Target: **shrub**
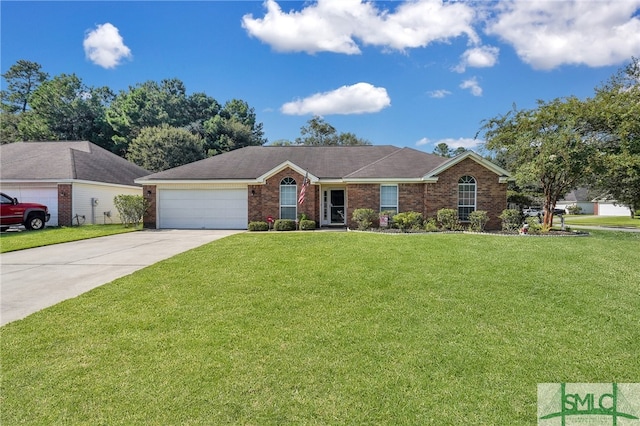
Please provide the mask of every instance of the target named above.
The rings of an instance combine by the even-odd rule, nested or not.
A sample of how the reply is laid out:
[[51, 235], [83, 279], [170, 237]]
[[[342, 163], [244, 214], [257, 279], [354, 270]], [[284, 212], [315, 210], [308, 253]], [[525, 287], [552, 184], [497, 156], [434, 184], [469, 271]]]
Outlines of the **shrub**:
[[250, 222], [249, 225], [248, 230], [251, 231], [268, 231], [269, 229], [269, 225], [267, 222], [259, 221], [253, 221], [255, 222]]
[[569, 205], [571, 206], [567, 206], [566, 210], [567, 210], [569, 214], [574, 215], [578, 215], [582, 213], [582, 209], [580, 206], [574, 205]]
[[371, 209], [359, 208], [361, 209], [355, 209], [352, 215], [352, 220], [358, 224], [358, 230], [366, 230], [371, 228], [373, 221], [377, 219], [377, 215], [375, 211]]
[[538, 219], [534, 217], [529, 217], [524, 221], [527, 223], [528, 227], [528, 233], [531, 234], [541, 234], [543, 231], [543, 227], [540, 223]]
[[315, 221], [311, 220], [303, 219], [304, 220], [300, 220], [299, 225], [300, 230], [314, 230], [316, 229], [316, 225]]
[[470, 213], [469, 218], [470, 222], [469, 229], [475, 232], [483, 232], [486, 225], [489, 220], [488, 213], [485, 211], [477, 210]]
[[142, 219], [146, 211], [149, 206], [149, 202], [140, 195], [129, 195], [121, 194], [114, 197], [114, 205], [118, 211], [122, 222], [125, 227], [127, 227], [132, 224], [136, 227]]
[[396, 214], [393, 218], [394, 223], [400, 228], [403, 232], [409, 230], [415, 230], [421, 228], [423, 221], [423, 217], [421, 213], [417, 212], [409, 211], [411, 212], [404, 212]]
[[291, 231], [296, 230], [296, 223], [294, 220], [290, 219], [279, 219], [275, 221], [274, 225], [274, 229], [277, 231]]
[[424, 230], [428, 232], [434, 232], [438, 231], [437, 223], [435, 218], [430, 218], [424, 222]]
[[457, 211], [453, 209], [440, 209], [437, 213], [437, 220], [441, 225], [443, 229], [448, 230], [455, 230], [459, 229], [459, 222], [458, 218]]
[[502, 231], [514, 232], [518, 230], [522, 221], [522, 217], [520, 211], [516, 209], [504, 209], [499, 217], [502, 221]]

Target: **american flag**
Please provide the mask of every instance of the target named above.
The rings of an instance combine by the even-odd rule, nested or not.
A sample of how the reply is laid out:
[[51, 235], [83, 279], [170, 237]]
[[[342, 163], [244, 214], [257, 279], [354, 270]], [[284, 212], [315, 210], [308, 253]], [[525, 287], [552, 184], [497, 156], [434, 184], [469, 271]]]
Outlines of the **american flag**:
[[306, 193], [306, 189], [309, 184], [308, 176], [308, 172], [307, 172], [303, 181], [298, 200], [298, 204], [302, 205], [304, 202]]

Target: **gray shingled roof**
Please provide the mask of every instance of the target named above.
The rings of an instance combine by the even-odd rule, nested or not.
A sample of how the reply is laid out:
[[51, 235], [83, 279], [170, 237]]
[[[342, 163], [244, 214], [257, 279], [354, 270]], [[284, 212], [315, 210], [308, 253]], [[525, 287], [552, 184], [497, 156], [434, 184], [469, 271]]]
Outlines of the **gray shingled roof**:
[[148, 181], [171, 180], [218, 180], [231, 179], [235, 180], [256, 179], [288, 161], [321, 179], [344, 178], [420, 178], [449, 159], [408, 148], [400, 148], [393, 146], [309, 146], [260, 147], [254, 146], [244, 148], [150, 175], [140, 180]]
[[0, 180], [23, 180], [27, 181], [48, 180], [82, 180], [107, 183], [140, 186], [133, 181], [150, 173], [146, 170], [90, 142], [84, 141], [56, 141], [52, 142], [17, 142], [0, 146]]

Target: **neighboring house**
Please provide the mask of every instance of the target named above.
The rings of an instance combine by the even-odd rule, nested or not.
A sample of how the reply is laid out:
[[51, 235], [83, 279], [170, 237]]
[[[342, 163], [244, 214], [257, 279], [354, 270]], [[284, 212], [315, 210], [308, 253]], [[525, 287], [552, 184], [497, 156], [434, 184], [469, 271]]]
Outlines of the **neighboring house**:
[[569, 207], [573, 206], [577, 206], [581, 208], [581, 214], [585, 214], [590, 215], [594, 214], [594, 203], [589, 195], [591, 191], [587, 188], [579, 188], [568, 193], [563, 199], [556, 201], [556, 208], [565, 210]]
[[610, 199], [605, 195], [594, 198], [591, 191], [587, 188], [579, 188], [569, 193], [564, 199], [560, 200], [556, 203], [556, 207], [565, 209], [574, 205], [581, 207], [581, 214], [605, 216], [630, 216], [631, 212], [630, 208], [619, 204], [614, 200]]
[[0, 146], [0, 187], [3, 192], [22, 201], [37, 202], [48, 206], [51, 218], [46, 226], [69, 226], [78, 222], [87, 224], [120, 223], [120, 218], [113, 202], [114, 197], [121, 194], [142, 195], [142, 187], [133, 180], [149, 174], [150, 172], [92, 143], [84, 141], [56, 141], [52, 142], [17, 142]]
[[[463, 220], [474, 210], [486, 210], [490, 216], [489, 229], [498, 229], [502, 225], [498, 217], [506, 207], [508, 172], [470, 151], [453, 158], [446, 158], [412, 149], [389, 146], [300, 146], [268, 147], [243, 148], [137, 179], [137, 183], [143, 184], [144, 197], [152, 204], [144, 220], [145, 228], [246, 229], [249, 222], [283, 218], [296, 219], [303, 214], [321, 226], [357, 227], [352, 220], [353, 210], [367, 207], [376, 211], [419, 211], [426, 217], [435, 217], [440, 208], [456, 209]], [[306, 176], [309, 180], [303, 204], [297, 202]]]

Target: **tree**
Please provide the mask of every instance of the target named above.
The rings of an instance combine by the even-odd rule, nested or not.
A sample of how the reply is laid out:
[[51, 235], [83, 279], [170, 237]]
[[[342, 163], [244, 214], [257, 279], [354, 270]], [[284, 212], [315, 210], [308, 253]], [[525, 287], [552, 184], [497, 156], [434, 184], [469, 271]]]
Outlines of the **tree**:
[[585, 181], [590, 174], [590, 160], [596, 151], [596, 145], [583, 137], [586, 121], [581, 112], [584, 104], [574, 96], [563, 99], [556, 99], [550, 102], [538, 101], [538, 108], [530, 110], [514, 110], [503, 116], [495, 117], [485, 122], [482, 128], [487, 149], [499, 152], [507, 151], [513, 162], [516, 181], [521, 186], [533, 183], [539, 184], [543, 192], [545, 213], [543, 225], [548, 228], [552, 225], [553, 211], [558, 199]]
[[74, 74], [61, 74], [41, 84], [32, 94], [30, 98], [31, 109], [23, 113], [23, 117], [19, 125], [19, 130], [25, 140], [88, 140], [108, 149], [111, 147], [111, 130], [105, 120], [105, 111], [114, 96], [109, 88], [94, 88], [88, 87]]
[[106, 112], [106, 118], [114, 132], [113, 140], [115, 152], [123, 156], [127, 151], [129, 143], [138, 136], [142, 129], [146, 127], [154, 127], [166, 124], [172, 127], [183, 127], [196, 120], [190, 120], [189, 114], [192, 110], [187, 99], [185, 86], [179, 79], [165, 79], [160, 82], [150, 81], [130, 87], [128, 91], [121, 91], [115, 98]]
[[204, 134], [206, 155], [210, 156], [248, 146], [260, 146], [267, 142], [262, 129], [263, 125], [257, 122], [255, 112], [244, 100], [232, 99], [226, 103], [217, 115], [204, 122]]
[[621, 204], [630, 207], [632, 218], [636, 210], [640, 208], [640, 61], [634, 58], [631, 63], [617, 73], [604, 85], [596, 89], [596, 95], [588, 104], [587, 112], [589, 120], [589, 135], [599, 143], [599, 155], [592, 158], [592, 167], [597, 171], [592, 182], [594, 187], [607, 194]]
[[204, 158], [203, 143], [201, 138], [184, 129], [172, 127], [166, 124], [158, 126], [143, 128], [129, 146], [129, 150], [127, 154], [127, 159], [152, 172], [157, 172], [196, 161]]
[[295, 139], [295, 143], [298, 145], [325, 146], [352, 145], [372, 145], [369, 141], [357, 137], [351, 133], [344, 133], [338, 134], [337, 130], [332, 125], [328, 123], [322, 118], [318, 116], [315, 116], [307, 122], [307, 125], [301, 127], [301, 136]]
[[31, 94], [44, 82], [48, 79], [48, 74], [41, 70], [41, 65], [35, 62], [24, 60], [18, 60], [16, 64], [12, 65], [7, 72], [1, 75], [7, 83], [7, 90], [2, 92], [2, 96], [3, 110], [6, 104], [7, 111], [12, 113], [19, 112], [25, 112], [28, 108]]
[[446, 143], [442, 142], [441, 142], [434, 148], [433, 153], [434, 154], [444, 157], [449, 158], [451, 157], [451, 151], [449, 147]]

